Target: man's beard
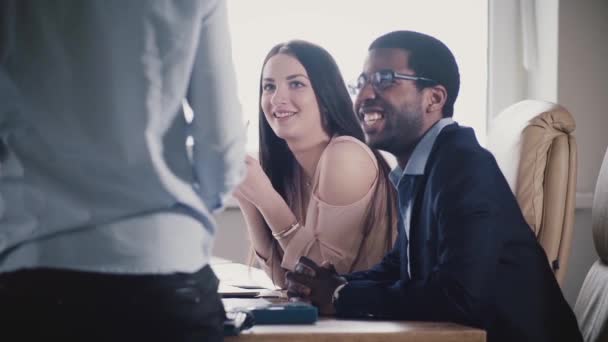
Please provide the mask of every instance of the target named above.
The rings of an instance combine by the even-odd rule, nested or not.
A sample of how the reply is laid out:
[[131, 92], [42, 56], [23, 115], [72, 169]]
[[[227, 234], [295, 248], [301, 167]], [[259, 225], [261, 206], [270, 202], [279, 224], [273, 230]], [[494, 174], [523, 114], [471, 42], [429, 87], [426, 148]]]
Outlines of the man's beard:
[[[405, 151], [412, 150], [415, 144], [419, 141], [423, 123], [421, 109], [419, 103], [414, 110], [405, 106], [398, 109], [386, 103], [381, 107], [385, 108], [385, 125], [383, 134], [381, 138], [371, 142], [370, 146], [373, 148], [383, 150], [395, 155], [400, 154]], [[390, 113], [390, 118], [386, 115]]]

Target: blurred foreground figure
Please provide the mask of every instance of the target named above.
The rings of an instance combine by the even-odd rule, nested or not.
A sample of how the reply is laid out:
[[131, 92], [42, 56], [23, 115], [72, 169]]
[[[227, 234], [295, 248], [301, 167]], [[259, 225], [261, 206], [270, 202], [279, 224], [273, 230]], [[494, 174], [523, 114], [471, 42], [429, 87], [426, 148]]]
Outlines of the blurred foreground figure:
[[[52, 336], [72, 340], [222, 340], [224, 310], [217, 292], [218, 281], [208, 264], [215, 230], [211, 214], [222, 208], [224, 199], [241, 179], [244, 171], [244, 135], [233, 70], [224, 1], [6, 1], [0, 3], [0, 136], [5, 147], [0, 183], [0, 316], [4, 330], [16, 329], [21, 340]], [[183, 104], [186, 99], [193, 110], [193, 122], [184, 119]], [[191, 154], [186, 151], [186, 140], [189, 134], [195, 143]]]

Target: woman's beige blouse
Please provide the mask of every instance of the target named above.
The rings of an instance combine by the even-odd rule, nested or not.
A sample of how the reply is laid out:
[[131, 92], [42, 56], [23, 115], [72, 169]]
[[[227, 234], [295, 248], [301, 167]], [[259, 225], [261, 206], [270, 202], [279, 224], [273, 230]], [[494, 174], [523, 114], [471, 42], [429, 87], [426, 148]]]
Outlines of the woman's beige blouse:
[[[351, 204], [339, 206], [325, 203], [318, 197], [319, 189], [319, 176], [324, 171], [317, 167], [312, 183], [312, 194], [307, 208], [305, 224], [296, 232], [284, 250], [275, 242], [266, 261], [258, 256], [259, 264], [273, 280], [276, 285], [284, 287], [284, 270], [293, 270], [300, 256], [306, 256], [319, 264], [325, 261], [331, 262], [340, 274], [367, 269], [379, 262], [392, 246], [396, 237], [396, 230], [388, 227], [387, 206], [387, 183], [379, 180], [378, 164], [374, 155], [367, 145], [350, 136], [340, 136], [332, 139], [329, 144], [354, 144], [365, 151], [376, 167], [376, 177], [367, 193], [361, 198]], [[321, 162], [325, 155], [326, 148], [318, 165], [327, 167], [331, 167], [331, 161]], [[375, 209], [375, 217], [371, 217], [372, 209]], [[387, 243], [387, 236], [390, 236], [390, 243]]]

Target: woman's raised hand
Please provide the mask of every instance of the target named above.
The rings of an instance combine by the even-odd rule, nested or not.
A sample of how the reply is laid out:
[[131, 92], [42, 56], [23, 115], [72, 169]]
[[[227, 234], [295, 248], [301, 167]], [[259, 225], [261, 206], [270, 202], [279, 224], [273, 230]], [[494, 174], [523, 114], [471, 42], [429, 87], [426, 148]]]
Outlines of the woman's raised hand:
[[275, 191], [269, 179], [263, 170], [258, 160], [250, 155], [247, 155], [245, 160], [246, 168], [246, 176], [243, 182], [236, 188], [234, 195], [237, 199], [245, 199], [257, 206], [260, 206], [263, 199], [269, 195], [270, 193]]

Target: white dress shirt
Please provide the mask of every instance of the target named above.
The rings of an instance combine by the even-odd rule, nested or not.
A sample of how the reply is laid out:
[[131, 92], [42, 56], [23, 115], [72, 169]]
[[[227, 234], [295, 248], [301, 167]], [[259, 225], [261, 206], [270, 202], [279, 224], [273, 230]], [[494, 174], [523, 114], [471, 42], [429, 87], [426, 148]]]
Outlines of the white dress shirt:
[[[9, 152], [0, 169], [0, 272], [33, 267], [53, 267], [99, 272], [130, 273], [155, 273], [192, 272], [208, 263], [214, 234], [212, 212], [221, 208], [226, 197], [241, 179], [244, 169], [244, 128], [233, 69], [225, 2], [220, 0], [163, 1], [81, 0], [44, 1], [28, 0], [4, 0], [0, 5], [0, 134]], [[185, 100], [193, 109], [193, 122], [188, 124], [182, 113]], [[191, 155], [186, 151], [187, 136], [192, 135], [194, 145]]]

